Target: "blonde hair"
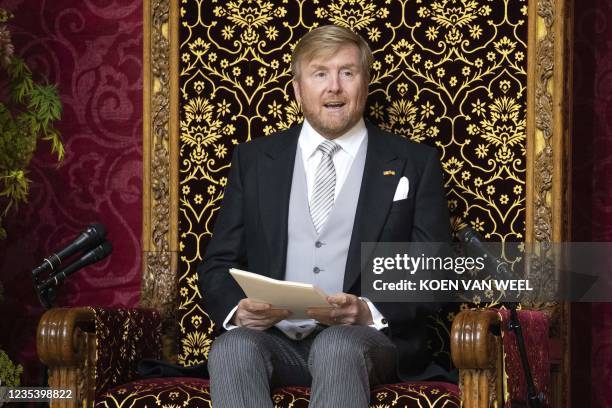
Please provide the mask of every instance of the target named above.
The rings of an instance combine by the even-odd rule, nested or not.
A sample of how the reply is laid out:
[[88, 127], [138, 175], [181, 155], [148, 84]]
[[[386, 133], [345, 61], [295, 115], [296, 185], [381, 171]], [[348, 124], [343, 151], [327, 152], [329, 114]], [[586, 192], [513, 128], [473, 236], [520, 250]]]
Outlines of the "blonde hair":
[[357, 46], [360, 52], [362, 69], [369, 81], [370, 71], [373, 61], [372, 51], [367, 43], [361, 36], [346, 28], [334, 25], [325, 25], [312, 30], [302, 37], [295, 47], [292, 54], [291, 69], [294, 78], [299, 78], [300, 72], [299, 64], [302, 60], [309, 61], [318, 56], [334, 53], [340, 46], [351, 44]]

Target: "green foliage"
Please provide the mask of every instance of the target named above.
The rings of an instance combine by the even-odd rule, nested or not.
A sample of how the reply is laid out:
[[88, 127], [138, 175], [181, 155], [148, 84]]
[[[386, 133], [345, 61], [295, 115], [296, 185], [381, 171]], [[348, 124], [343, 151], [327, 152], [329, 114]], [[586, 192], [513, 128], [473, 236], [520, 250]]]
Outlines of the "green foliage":
[[[6, 232], [2, 225], [4, 219], [12, 207], [17, 207], [19, 203], [27, 202], [30, 181], [27, 177], [27, 171], [39, 139], [51, 142], [51, 151], [57, 155], [58, 162], [62, 161], [64, 154], [64, 148], [58, 131], [54, 128], [53, 123], [60, 119], [62, 106], [55, 86], [35, 82], [31, 71], [25, 62], [14, 54], [14, 49], [6, 22], [13, 16], [0, 7], [0, 77], [4, 86], [6, 76], [10, 95], [7, 101], [0, 101], [0, 239], [6, 239]], [[0, 385], [14, 387], [19, 385], [23, 367], [13, 363], [5, 352], [0, 349]], [[0, 285], [0, 302], [3, 297], [2, 285]]]
[[11, 387], [15, 387], [20, 385], [20, 376], [23, 371], [23, 367], [20, 365], [15, 365], [9, 358], [6, 353], [0, 350], [0, 382], [1, 386]]
[[[20, 365], [15, 365], [4, 351], [0, 349], [0, 386], [4, 386], [13, 387], [20, 385], [20, 376], [23, 371], [23, 367]], [[3, 300], [3, 292], [2, 285], [0, 285], [0, 302], [4, 301]]]
[[36, 149], [38, 140], [43, 140], [51, 143], [51, 152], [57, 156], [57, 161], [61, 162], [64, 156], [64, 147], [59, 133], [52, 124], [61, 118], [62, 106], [55, 86], [36, 82], [27, 64], [13, 53], [5, 22], [10, 18], [10, 14], [0, 8], [0, 30], [3, 34], [0, 38], [0, 72], [5, 71], [8, 76], [9, 101], [0, 101], [0, 239], [6, 238], [6, 232], [2, 226], [4, 219], [11, 208], [27, 201], [30, 181], [27, 176], [29, 164]]

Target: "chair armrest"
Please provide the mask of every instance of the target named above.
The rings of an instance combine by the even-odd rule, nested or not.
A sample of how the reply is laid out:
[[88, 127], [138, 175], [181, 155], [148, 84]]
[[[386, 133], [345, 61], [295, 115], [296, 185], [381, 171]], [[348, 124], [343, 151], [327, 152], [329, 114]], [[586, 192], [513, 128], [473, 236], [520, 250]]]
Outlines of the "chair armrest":
[[57, 389], [72, 389], [74, 398], [66, 401], [66, 406], [75, 407], [79, 405], [78, 401], [82, 401], [85, 406], [93, 406], [95, 391], [94, 367], [95, 361], [95, 311], [90, 308], [53, 308], [44, 313], [39, 322], [37, 333], [37, 350], [39, 358], [48, 368], [48, 386]]
[[451, 331], [451, 356], [454, 364], [459, 370], [459, 385], [461, 392], [462, 406], [468, 408], [478, 408], [501, 407], [503, 398], [502, 387], [502, 361], [503, 355], [499, 329], [500, 325], [500, 318], [496, 310], [467, 310], [459, 313], [454, 320]]
[[37, 341], [37, 349], [40, 360], [45, 364], [49, 366], [57, 365], [72, 366], [79, 364], [85, 356], [86, 352], [83, 341], [87, 333], [93, 333], [95, 326], [94, 313], [93, 309], [87, 308], [75, 308], [71, 309], [59, 308], [55, 308], [48, 311], [42, 316], [38, 326]]
[[70, 403], [62, 402], [61, 406], [92, 406], [96, 395], [110, 387], [131, 381], [135, 378], [137, 363], [143, 358], [161, 358], [161, 318], [158, 312], [148, 309], [110, 309], [85, 307], [87, 308], [57, 308], [47, 311], [40, 320], [37, 335], [37, 347], [40, 360], [48, 366], [49, 386], [55, 388], [72, 389], [75, 397]]

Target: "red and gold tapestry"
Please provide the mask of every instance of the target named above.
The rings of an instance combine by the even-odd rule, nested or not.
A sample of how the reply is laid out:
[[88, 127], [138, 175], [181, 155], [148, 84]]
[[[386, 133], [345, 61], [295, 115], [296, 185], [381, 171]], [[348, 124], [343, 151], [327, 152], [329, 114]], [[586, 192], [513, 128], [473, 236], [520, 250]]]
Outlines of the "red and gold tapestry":
[[[185, 0], [181, 3], [179, 29], [179, 115], [180, 119], [179, 198], [179, 362], [188, 365], [204, 362], [212, 341], [213, 326], [199, 303], [196, 269], [205, 251], [222, 198], [234, 146], [288, 127], [302, 120], [299, 107], [293, 98], [289, 65], [293, 46], [307, 31], [320, 25], [335, 24], [351, 28], [366, 39], [375, 53], [366, 116], [380, 127], [418, 142], [438, 147], [445, 174], [445, 185], [454, 228], [469, 224], [492, 241], [521, 241], [525, 230], [525, 171], [527, 55], [527, 0], [336, 0], [332, 2], [288, 0], [235, 0], [227, 2], [212, 0]], [[449, 322], [439, 321], [441, 331]]]

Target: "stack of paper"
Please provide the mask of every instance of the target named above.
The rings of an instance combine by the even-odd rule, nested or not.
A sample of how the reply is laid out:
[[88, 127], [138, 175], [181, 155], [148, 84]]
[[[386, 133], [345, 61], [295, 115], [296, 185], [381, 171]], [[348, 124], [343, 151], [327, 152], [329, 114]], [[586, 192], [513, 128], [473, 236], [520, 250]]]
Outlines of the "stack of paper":
[[248, 298], [259, 301], [271, 304], [274, 308], [285, 309], [292, 311], [291, 319], [307, 319], [306, 309], [313, 307], [332, 307], [326, 300], [327, 295], [316, 285], [287, 281], [278, 280], [257, 274], [233, 268], [228, 270], [244, 291]]

